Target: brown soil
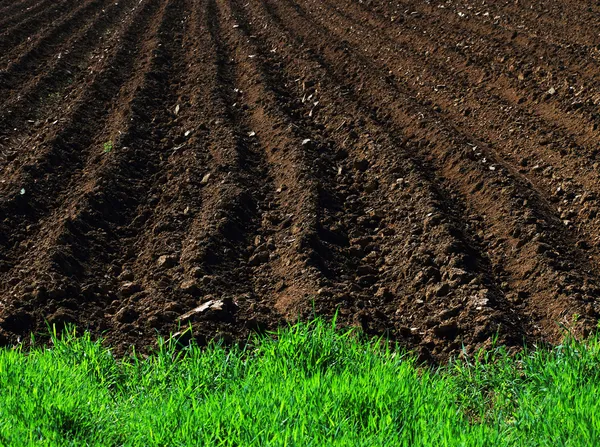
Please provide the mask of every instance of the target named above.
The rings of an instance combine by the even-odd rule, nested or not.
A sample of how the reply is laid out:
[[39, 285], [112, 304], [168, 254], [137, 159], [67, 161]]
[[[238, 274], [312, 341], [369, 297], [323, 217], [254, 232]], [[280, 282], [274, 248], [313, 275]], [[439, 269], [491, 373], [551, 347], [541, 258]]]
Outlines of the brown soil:
[[488, 346], [496, 333], [503, 344], [558, 342], [567, 329], [582, 337], [595, 328], [600, 310], [600, 4], [596, 1], [481, 1], [243, 0], [0, 0], [0, 345], [22, 342], [30, 332], [45, 333], [48, 324], [71, 323], [104, 337], [122, 353], [132, 345], [143, 351], [153, 345], [157, 334], [169, 334], [191, 323], [196, 340], [240, 340], [257, 330], [272, 329], [288, 321], [339, 312], [338, 324], [361, 326], [368, 334], [388, 336], [432, 359]]

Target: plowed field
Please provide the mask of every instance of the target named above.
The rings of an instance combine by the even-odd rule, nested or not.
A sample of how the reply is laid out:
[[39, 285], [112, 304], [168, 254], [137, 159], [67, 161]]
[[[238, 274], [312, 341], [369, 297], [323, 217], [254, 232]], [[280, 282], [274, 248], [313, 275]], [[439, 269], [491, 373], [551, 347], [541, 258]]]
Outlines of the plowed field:
[[360, 326], [370, 335], [384, 334], [432, 359], [488, 345], [494, 336], [509, 346], [539, 341], [558, 342], [567, 328], [580, 337], [596, 327], [600, 305], [600, 2], [588, 0], [433, 1], [315, 0], [0, 0], [0, 343], [17, 343], [31, 332], [46, 332], [46, 325], [70, 323], [104, 336], [118, 349], [151, 346], [157, 333], [168, 334], [190, 323], [199, 342], [218, 337], [228, 342], [294, 319], [339, 312], [338, 324]]

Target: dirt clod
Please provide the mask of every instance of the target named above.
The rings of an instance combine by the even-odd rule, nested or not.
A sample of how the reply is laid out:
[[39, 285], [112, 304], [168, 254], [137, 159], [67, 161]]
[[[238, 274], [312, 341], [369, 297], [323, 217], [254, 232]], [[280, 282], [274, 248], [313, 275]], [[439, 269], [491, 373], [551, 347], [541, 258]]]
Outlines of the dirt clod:
[[173, 267], [177, 264], [177, 258], [174, 256], [167, 255], [163, 255], [158, 258], [157, 263], [158, 267], [160, 268], [167, 269]]

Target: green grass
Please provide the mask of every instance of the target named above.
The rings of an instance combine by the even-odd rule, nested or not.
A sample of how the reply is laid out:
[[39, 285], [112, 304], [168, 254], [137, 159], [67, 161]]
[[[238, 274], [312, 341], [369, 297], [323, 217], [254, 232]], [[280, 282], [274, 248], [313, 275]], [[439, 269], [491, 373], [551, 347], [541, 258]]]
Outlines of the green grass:
[[436, 370], [418, 366], [413, 357], [389, 349], [381, 341], [365, 342], [354, 332], [338, 332], [320, 320], [284, 329], [274, 337], [254, 340], [245, 350], [214, 345], [204, 350], [193, 348], [178, 349], [173, 343], [162, 342], [156, 354], [145, 359], [135, 356], [117, 361], [100, 343], [91, 341], [89, 336], [75, 337], [72, 332], [53, 339], [53, 349], [35, 349], [27, 353], [9, 349], [0, 350], [0, 444], [10, 446], [37, 445], [74, 446], [382, 446], [600, 446], [600, 342], [595, 338], [583, 344], [571, 341], [552, 350], [538, 350], [510, 357], [501, 347], [474, 360], [455, 362]]

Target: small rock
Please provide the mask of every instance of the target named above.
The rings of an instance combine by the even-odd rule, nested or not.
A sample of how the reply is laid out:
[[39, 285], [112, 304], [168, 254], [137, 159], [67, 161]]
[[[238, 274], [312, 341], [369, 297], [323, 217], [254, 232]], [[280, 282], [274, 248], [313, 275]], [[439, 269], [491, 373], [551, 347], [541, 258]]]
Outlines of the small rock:
[[215, 277], [210, 275], [205, 275], [203, 276], [202, 276], [201, 280], [200, 280], [202, 284], [206, 286], [210, 284], [210, 283], [214, 281]]
[[543, 170], [542, 175], [549, 177], [551, 176], [553, 169], [553, 167], [552, 166], [548, 166]]
[[200, 267], [194, 266], [196, 267], [192, 267], [189, 271], [189, 275], [192, 277], [197, 278], [201, 278], [204, 274], [204, 269], [203, 269]]
[[355, 238], [350, 241], [353, 245], [358, 245], [363, 249], [365, 249], [368, 245], [372, 243], [372, 238], [368, 236], [364, 236], [366, 237]]
[[436, 319], [441, 322], [443, 322], [450, 319], [451, 318], [458, 316], [461, 310], [461, 308], [462, 307], [456, 306], [449, 309], [444, 310], [437, 314]]
[[447, 276], [449, 280], [456, 284], [464, 284], [468, 281], [468, 276], [466, 271], [458, 268], [450, 268], [447, 273]]
[[204, 175], [200, 183], [202, 185], [207, 185], [210, 179], [211, 175], [211, 173], [208, 173]]
[[262, 251], [267, 251], [267, 244], [265, 243], [261, 243], [263, 244], [259, 244], [254, 251], [255, 253], [264, 252]]
[[462, 253], [463, 249], [462, 245], [458, 242], [454, 241], [447, 244], [443, 247], [443, 252], [450, 255], [454, 254], [458, 254]]
[[192, 319], [196, 317], [202, 316], [205, 318], [222, 321], [231, 319], [232, 315], [238, 308], [237, 304], [230, 298], [224, 298], [221, 300], [210, 300], [184, 314], [179, 317], [180, 322]]

